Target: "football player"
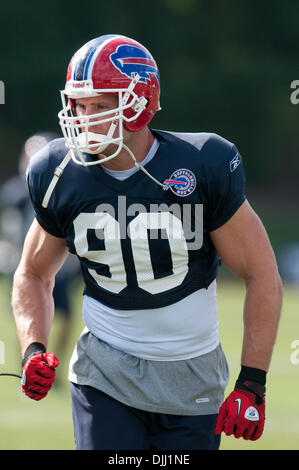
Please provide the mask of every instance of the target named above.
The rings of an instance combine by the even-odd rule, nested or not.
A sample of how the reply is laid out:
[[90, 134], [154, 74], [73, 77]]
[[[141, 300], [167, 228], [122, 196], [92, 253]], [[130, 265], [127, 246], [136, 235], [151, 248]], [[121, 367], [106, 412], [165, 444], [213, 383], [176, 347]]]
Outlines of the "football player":
[[[85, 285], [82, 312], [86, 327], [79, 338], [69, 368], [76, 449], [219, 449], [221, 432], [254, 441], [262, 435], [265, 416], [265, 383], [279, 322], [282, 291], [275, 258], [265, 229], [244, 194], [245, 180], [241, 155], [234, 144], [213, 133], [179, 133], [152, 129], [149, 125], [160, 107], [160, 80], [157, 64], [148, 50], [135, 40], [119, 35], [105, 35], [90, 41], [75, 53], [68, 66], [65, 89], [61, 91], [62, 107], [59, 117], [63, 138], [54, 140], [31, 160], [27, 178], [36, 217], [27, 235], [21, 261], [15, 274], [12, 301], [23, 358], [22, 390], [32, 399], [41, 400], [51, 388], [59, 361], [54, 352], [46, 352], [53, 315], [52, 282], [69, 251], [79, 258]], [[228, 365], [219, 339], [216, 297], [216, 277], [221, 261], [245, 282], [244, 333], [240, 372], [236, 379], [236, 386], [223, 403], [225, 389], [228, 383]]]

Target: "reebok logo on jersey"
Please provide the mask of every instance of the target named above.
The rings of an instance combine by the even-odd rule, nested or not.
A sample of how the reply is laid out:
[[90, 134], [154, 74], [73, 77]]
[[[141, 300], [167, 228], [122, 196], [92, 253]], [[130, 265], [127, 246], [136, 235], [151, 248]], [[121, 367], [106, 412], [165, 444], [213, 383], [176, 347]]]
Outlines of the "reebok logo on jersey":
[[258, 421], [259, 419], [259, 414], [256, 408], [252, 406], [250, 406], [250, 407], [246, 409], [244, 417], [248, 420], [251, 421]]
[[232, 160], [231, 159], [230, 166], [230, 172], [232, 172], [239, 166], [241, 162], [241, 158], [239, 153], [238, 152]]

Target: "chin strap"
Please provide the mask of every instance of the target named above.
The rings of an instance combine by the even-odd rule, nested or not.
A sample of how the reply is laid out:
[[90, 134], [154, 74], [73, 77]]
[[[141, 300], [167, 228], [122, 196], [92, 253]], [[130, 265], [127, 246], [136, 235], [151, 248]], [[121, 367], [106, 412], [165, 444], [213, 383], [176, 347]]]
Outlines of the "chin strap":
[[150, 178], [159, 185], [165, 190], [169, 189], [168, 188], [166, 185], [160, 182], [151, 175], [136, 159], [133, 153], [127, 146], [123, 144], [123, 148], [127, 151], [133, 160], [135, 167], [143, 172]]
[[42, 203], [42, 207], [46, 208], [48, 205], [50, 199], [55, 187], [65, 168], [71, 159], [72, 158], [71, 153], [71, 151], [69, 151], [62, 161], [59, 166], [55, 168], [53, 177], [43, 199]]
[[[71, 149], [64, 158], [58, 167], [56, 167], [53, 177], [45, 194], [44, 198], [42, 202], [42, 207], [46, 208], [47, 207], [52, 194], [59, 179], [63, 173], [64, 169], [72, 158], [71, 153]], [[129, 154], [133, 160], [135, 167], [143, 172], [156, 183], [161, 186], [164, 190], [168, 189], [166, 185], [160, 182], [151, 175], [136, 159], [132, 151], [124, 144], [122, 146]]]

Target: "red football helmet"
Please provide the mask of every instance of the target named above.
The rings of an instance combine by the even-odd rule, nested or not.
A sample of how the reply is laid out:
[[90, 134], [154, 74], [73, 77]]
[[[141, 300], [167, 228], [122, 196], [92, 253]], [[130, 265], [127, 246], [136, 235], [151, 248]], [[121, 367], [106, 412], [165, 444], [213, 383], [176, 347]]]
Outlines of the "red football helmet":
[[[160, 91], [159, 72], [155, 61], [147, 49], [135, 40], [119, 35], [105, 35], [90, 41], [82, 47], [74, 54], [68, 67], [65, 88], [61, 93], [63, 108], [58, 115], [67, 146], [72, 152], [72, 158], [79, 164], [87, 165], [101, 163], [116, 156], [120, 151], [123, 145], [123, 124], [130, 132], [136, 132], [146, 127], [160, 108]], [[76, 99], [96, 96], [105, 93], [112, 93], [118, 96], [118, 105], [115, 109], [82, 117], [76, 112]], [[117, 144], [116, 152], [100, 160], [86, 162], [83, 156], [83, 152], [94, 154], [101, 153], [110, 143]], [[111, 121], [110, 129], [106, 135], [89, 132], [89, 126]], [[118, 126], [117, 136], [114, 134]], [[79, 161], [76, 157], [75, 153], [79, 156]]]

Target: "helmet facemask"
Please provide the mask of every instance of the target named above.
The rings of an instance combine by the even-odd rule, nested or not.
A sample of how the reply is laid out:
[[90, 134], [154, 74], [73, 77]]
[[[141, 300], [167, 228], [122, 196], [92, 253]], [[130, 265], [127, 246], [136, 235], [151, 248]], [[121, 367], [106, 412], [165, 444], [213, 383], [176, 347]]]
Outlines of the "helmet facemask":
[[[93, 89], [92, 82], [86, 81], [79, 83], [75, 83], [69, 82], [65, 90], [61, 91], [61, 96], [63, 108], [58, 115], [61, 128], [65, 139], [66, 145], [71, 152], [72, 158], [78, 165], [88, 166], [97, 164], [101, 164], [117, 156], [123, 148], [123, 129], [124, 123], [135, 121], [145, 109], [147, 105], [147, 100], [144, 96], [138, 97], [133, 90], [140, 79], [137, 73], [132, 79], [127, 89]], [[86, 98], [100, 95], [105, 93], [115, 94], [118, 98], [118, 106], [110, 110], [94, 114], [79, 116], [75, 107], [75, 100], [79, 98]], [[92, 161], [87, 161], [83, 154], [86, 153], [94, 155], [102, 153], [111, 143], [116, 147], [110, 155], [103, 158]], [[107, 122], [111, 123], [108, 131], [106, 135], [93, 132], [90, 131], [90, 128]], [[130, 118], [124, 112], [129, 109], [133, 109], [134, 113]]]

